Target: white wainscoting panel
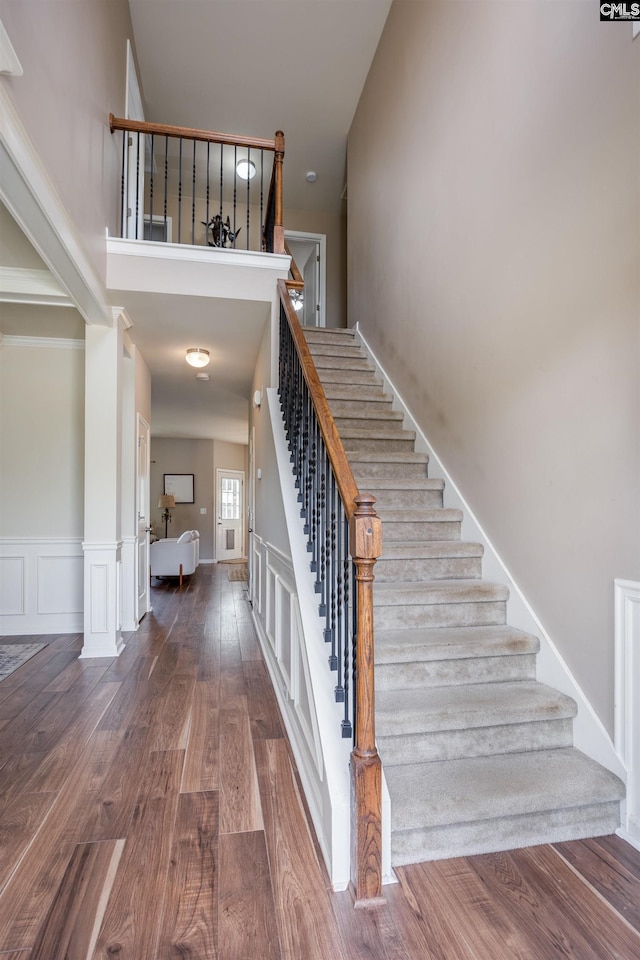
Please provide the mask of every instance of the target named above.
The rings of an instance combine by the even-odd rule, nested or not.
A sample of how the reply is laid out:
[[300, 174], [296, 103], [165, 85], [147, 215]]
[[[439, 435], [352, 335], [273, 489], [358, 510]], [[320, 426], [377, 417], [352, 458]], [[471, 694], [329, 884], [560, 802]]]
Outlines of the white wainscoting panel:
[[71, 633], [81, 632], [83, 623], [83, 557], [80, 538], [3, 538], [0, 542], [0, 633], [11, 636], [35, 634]]
[[619, 833], [640, 850], [640, 582], [614, 580], [615, 600], [615, 748], [627, 773], [627, 793], [622, 827]]
[[85, 541], [82, 545], [84, 553], [84, 644], [81, 658], [117, 656], [124, 648], [121, 632], [122, 616], [121, 606], [122, 602], [121, 580], [122, 572], [122, 542], [90, 542]]

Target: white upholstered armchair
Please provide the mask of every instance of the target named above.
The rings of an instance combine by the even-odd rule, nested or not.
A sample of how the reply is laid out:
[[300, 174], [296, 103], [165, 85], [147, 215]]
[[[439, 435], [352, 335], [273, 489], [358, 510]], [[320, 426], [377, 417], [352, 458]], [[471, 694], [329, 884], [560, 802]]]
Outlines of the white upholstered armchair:
[[197, 531], [187, 531], [176, 539], [163, 539], [155, 541], [150, 547], [150, 559], [151, 577], [158, 577], [167, 576], [178, 577], [182, 587], [183, 577], [193, 574], [199, 562], [199, 535]]

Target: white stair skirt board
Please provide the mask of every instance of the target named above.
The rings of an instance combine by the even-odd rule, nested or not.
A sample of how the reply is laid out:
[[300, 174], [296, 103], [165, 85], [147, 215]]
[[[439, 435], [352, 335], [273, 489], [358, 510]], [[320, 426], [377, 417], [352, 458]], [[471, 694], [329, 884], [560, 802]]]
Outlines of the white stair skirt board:
[[[350, 881], [350, 786], [349, 759], [352, 743], [340, 735], [341, 705], [335, 703], [333, 678], [328, 668], [322, 621], [318, 613], [318, 597], [314, 590], [306, 543], [276, 388], [268, 388], [266, 393], [291, 553], [291, 560], [253, 534], [254, 565], [251, 585], [254, 618], [267, 664], [294, 753], [318, 838], [334, 890], [345, 889]], [[383, 782], [383, 882], [394, 882], [390, 858], [391, 843], [389, 794]], [[288, 593], [292, 602], [289, 611], [282, 617], [282, 603]]]
[[618, 832], [625, 839], [640, 850], [640, 582], [616, 580], [614, 584], [615, 600], [615, 743], [618, 754], [627, 774], [627, 795], [623, 810], [622, 826]]
[[[573, 723], [578, 707], [569, 676], [567, 693], [541, 682], [535, 668], [542, 648], [538, 622], [528, 621], [529, 633], [507, 622], [510, 582], [505, 570], [497, 581], [484, 578], [479, 562], [489, 544], [475, 521], [470, 530], [480, 542], [467, 542], [469, 527], [459, 493], [449, 502], [446, 476], [438, 478], [439, 466], [418, 429], [406, 429], [404, 411], [387, 409], [391, 386], [370, 361], [354, 331], [336, 333], [309, 328], [304, 331], [322, 383], [330, 384], [330, 405], [358, 486], [367, 491], [370, 480], [379, 499], [384, 545], [380, 580], [374, 588], [374, 603], [377, 739], [391, 799], [392, 865], [481, 853], [611, 833], [619, 827], [625, 787], [621, 777], [573, 746]], [[344, 404], [353, 372], [370, 377], [366, 400], [351, 394], [348, 406]], [[614, 752], [613, 766], [622, 773], [623, 767]]]
[[415, 450], [429, 456], [429, 476], [443, 478], [445, 482], [444, 498], [446, 507], [463, 510], [461, 537], [465, 541], [477, 541], [484, 547], [483, 578], [508, 586], [507, 621], [512, 626], [533, 634], [540, 639], [540, 650], [537, 660], [537, 679], [573, 698], [578, 703], [578, 712], [573, 725], [574, 746], [624, 780], [626, 773], [609, 735], [563, 658], [518, 585], [433, 447], [413, 416], [356, 325], [355, 329], [376, 370], [377, 377], [384, 386], [384, 392], [394, 397], [394, 407], [403, 412], [406, 426], [416, 432]]

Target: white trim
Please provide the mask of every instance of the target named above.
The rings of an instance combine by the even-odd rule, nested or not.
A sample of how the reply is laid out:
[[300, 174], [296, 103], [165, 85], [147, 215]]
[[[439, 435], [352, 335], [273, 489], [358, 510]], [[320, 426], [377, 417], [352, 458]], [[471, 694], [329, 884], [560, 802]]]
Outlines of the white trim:
[[404, 402], [399, 392], [385, 372], [356, 323], [355, 328], [384, 382], [385, 391], [394, 395], [394, 408], [404, 412], [407, 427], [416, 431], [416, 451], [429, 453], [430, 459], [429, 468], [432, 475], [441, 476], [445, 481], [445, 506], [463, 510], [462, 538], [484, 544], [483, 574], [487, 579], [508, 586], [510, 593], [508, 604], [508, 622], [513, 626], [539, 637], [541, 645], [537, 660], [537, 679], [571, 697], [578, 703], [578, 713], [573, 725], [574, 743], [577, 748], [624, 780], [625, 771], [615, 750], [612, 739], [520, 588], [435, 450]]
[[303, 231], [285, 230], [285, 241], [289, 236], [295, 240], [307, 240], [319, 244], [320, 248], [320, 255], [319, 288], [318, 295], [320, 309], [317, 327], [326, 328], [326, 234], [320, 234]]
[[109, 256], [114, 254], [143, 257], [149, 259], [170, 259], [178, 261], [229, 265], [246, 266], [271, 270], [283, 270], [288, 273], [290, 258], [284, 254], [275, 254], [226, 248], [199, 247], [185, 244], [107, 237], [107, 252]]
[[104, 285], [83, 247], [76, 230], [16, 111], [5, 86], [0, 84], [0, 198], [61, 286], [66, 291], [86, 322], [107, 325], [111, 322], [111, 316]]
[[0, 74], [18, 77], [23, 76], [23, 69], [19, 59], [6, 30], [0, 19]]
[[7, 302], [51, 306], [73, 307], [74, 303], [49, 270], [41, 269], [0, 266], [0, 302]]
[[622, 827], [619, 833], [640, 850], [640, 582], [615, 579], [614, 584], [615, 626], [615, 731], [614, 740], [617, 753], [627, 772], [627, 794]]
[[19, 347], [23, 348], [28, 347], [60, 349], [85, 350], [85, 341], [80, 339], [45, 337], [37, 337], [4, 335], [2, 339], [2, 347]]

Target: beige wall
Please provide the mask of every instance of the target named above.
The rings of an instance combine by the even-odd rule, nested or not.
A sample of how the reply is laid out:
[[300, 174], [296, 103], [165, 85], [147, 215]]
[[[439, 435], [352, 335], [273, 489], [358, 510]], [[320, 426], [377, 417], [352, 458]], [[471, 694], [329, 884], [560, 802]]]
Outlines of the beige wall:
[[44, 346], [19, 346], [4, 344], [0, 348], [0, 537], [79, 537], [83, 536], [84, 464], [84, 350]]
[[14, 103], [34, 145], [101, 276], [105, 275], [105, 226], [113, 236], [118, 225], [120, 160], [116, 139], [110, 134], [108, 122], [109, 111], [123, 116], [125, 100], [126, 39], [132, 37], [128, 3], [121, 0], [0, 0], [0, 16], [23, 67], [24, 75], [18, 78], [4, 77], [0, 80]]
[[[172, 520], [167, 532], [169, 537], [175, 537], [189, 529], [198, 529], [200, 533], [200, 560], [212, 560], [214, 556], [213, 533], [214, 491], [213, 456], [213, 440], [196, 440], [152, 438], [151, 445], [150, 493], [151, 501], [151, 516], [157, 536], [164, 537], [164, 524], [161, 520], [162, 512], [158, 507], [159, 498], [163, 491], [163, 474], [194, 474], [194, 504], [177, 504], [172, 511]], [[206, 515], [199, 514], [200, 508], [206, 508]]]
[[613, 578], [640, 579], [639, 256], [640, 40], [632, 44], [630, 24], [600, 24], [590, 3], [402, 2], [395, 1], [361, 99], [349, 138], [349, 323], [357, 321], [463, 492], [609, 731], [613, 728]]

